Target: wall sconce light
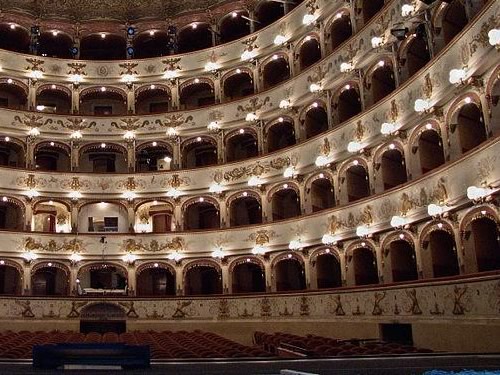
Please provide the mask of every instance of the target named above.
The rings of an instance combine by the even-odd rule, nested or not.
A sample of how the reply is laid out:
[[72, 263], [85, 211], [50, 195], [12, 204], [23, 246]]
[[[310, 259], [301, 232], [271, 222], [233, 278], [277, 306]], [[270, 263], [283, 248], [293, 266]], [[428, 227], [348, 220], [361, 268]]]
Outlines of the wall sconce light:
[[81, 261], [83, 259], [81, 255], [77, 253], [73, 253], [69, 258], [71, 264], [75, 265]]
[[177, 264], [183, 258], [182, 254], [177, 251], [175, 251], [171, 253], [167, 256], [167, 259], [175, 261]]
[[212, 258], [219, 259], [223, 259], [225, 256], [225, 254], [222, 248], [220, 247], [218, 247], [214, 249], [214, 250], [211, 254]]
[[419, 113], [421, 113], [429, 111], [432, 107], [429, 99], [422, 99], [420, 98], [416, 100], [414, 104], [414, 110]]
[[370, 233], [370, 230], [368, 226], [366, 225], [361, 225], [356, 228], [356, 235], [361, 238], [365, 238], [369, 237]]
[[493, 189], [483, 187], [469, 186], [467, 189], [467, 195], [468, 199], [469, 199], [476, 203], [481, 203], [488, 200], [489, 196], [493, 193]]
[[282, 109], [287, 109], [291, 107], [291, 103], [290, 100], [286, 99], [282, 99], [279, 104], [279, 108]]
[[466, 77], [467, 73], [465, 69], [451, 69], [449, 73], [449, 82], [452, 84], [456, 85], [463, 84]]
[[337, 237], [332, 234], [328, 233], [324, 235], [323, 235], [322, 239], [322, 243], [326, 245], [336, 245], [337, 243]]
[[38, 257], [34, 252], [30, 251], [26, 251], [21, 255], [23, 259], [24, 259], [26, 263], [30, 263], [38, 258]]
[[500, 47], [500, 29], [493, 29], [488, 32], [489, 44], [497, 48]]
[[340, 71], [343, 73], [348, 73], [353, 71], [354, 69], [354, 63], [350, 62], [344, 62], [340, 64]]
[[266, 182], [259, 177], [257, 176], [251, 176], [248, 181], [248, 186], [252, 186], [252, 187], [256, 186], [260, 186]]
[[289, 39], [285, 36], [280, 34], [275, 37], [273, 43], [278, 46], [284, 45], [287, 41]]
[[363, 149], [363, 145], [358, 141], [352, 141], [348, 143], [347, 147], [347, 151], [351, 153], [357, 153], [362, 151]]
[[255, 112], [250, 112], [249, 114], [248, 112], [245, 118], [245, 121], [250, 122], [258, 121], [257, 120], [258, 118]]
[[427, 208], [428, 215], [435, 218], [437, 217], [441, 217], [444, 213], [445, 211], [443, 206], [435, 204], [429, 204]]
[[381, 47], [384, 43], [384, 38], [382, 37], [374, 36], [373, 38], [372, 36], [371, 42], [372, 48], [377, 48]]
[[408, 223], [408, 219], [404, 217], [400, 216], [393, 216], [391, 219], [390, 223], [393, 228], [401, 228], [405, 227]]
[[400, 124], [394, 123], [386, 123], [388, 122], [381, 124], [381, 128], [380, 131], [382, 135], [390, 135], [396, 132], [401, 126]]
[[133, 265], [136, 260], [137, 260], [137, 256], [131, 253], [127, 253], [122, 257], [122, 261], [128, 264], [129, 265]]

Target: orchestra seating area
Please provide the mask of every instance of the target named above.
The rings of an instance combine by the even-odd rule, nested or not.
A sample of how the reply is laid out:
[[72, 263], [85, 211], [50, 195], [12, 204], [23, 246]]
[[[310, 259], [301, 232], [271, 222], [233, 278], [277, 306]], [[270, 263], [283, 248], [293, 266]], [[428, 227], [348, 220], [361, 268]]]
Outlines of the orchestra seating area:
[[432, 350], [391, 342], [390, 343], [376, 340], [350, 339], [346, 340], [341, 340], [313, 335], [308, 335], [304, 337], [286, 333], [267, 333], [258, 331], [254, 333], [254, 342], [264, 350], [279, 356], [284, 355], [280, 349], [284, 349], [288, 354], [293, 353], [304, 356], [323, 357], [338, 357], [351, 356], [404, 354], [427, 353], [432, 353]]
[[32, 349], [34, 345], [65, 343], [124, 343], [130, 345], [150, 345], [151, 359], [194, 358], [226, 358], [271, 357], [270, 353], [258, 347], [250, 347], [242, 345], [212, 333], [199, 331], [190, 332], [182, 331], [175, 332], [167, 331], [158, 332], [154, 331], [141, 332], [137, 331], [119, 334], [112, 332], [103, 333], [91, 332], [86, 334], [69, 331], [60, 332], [56, 331], [47, 332], [43, 331], [32, 332], [24, 331], [18, 332], [6, 331], [0, 333], [0, 358], [15, 359], [24, 359], [32, 357]]

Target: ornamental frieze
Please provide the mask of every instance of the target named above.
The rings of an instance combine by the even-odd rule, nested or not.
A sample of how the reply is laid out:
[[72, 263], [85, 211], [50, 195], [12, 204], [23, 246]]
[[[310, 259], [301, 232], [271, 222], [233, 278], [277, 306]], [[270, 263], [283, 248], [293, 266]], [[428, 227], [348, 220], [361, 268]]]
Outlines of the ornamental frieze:
[[52, 239], [45, 243], [35, 239], [33, 237], [29, 237], [24, 240], [23, 247], [26, 251], [48, 252], [51, 253], [65, 252], [70, 253], [79, 253], [84, 251], [84, 244], [83, 240], [77, 239], [68, 240], [64, 239], [62, 243]]
[[292, 161], [290, 157], [278, 157], [267, 162], [261, 163], [262, 162], [257, 162], [248, 166], [244, 166], [233, 169], [224, 173], [224, 179], [227, 181], [236, 181], [244, 177], [256, 176], [260, 176], [273, 170], [281, 170], [290, 165]]
[[156, 253], [160, 252], [175, 251], [183, 251], [186, 247], [186, 243], [182, 237], [175, 237], [162, 243], [157, 240], [152, 240], [148, 243], [141, 241], [143, 240], [128, 239], [124, 240], [122, 246], [123, 251], [128, 253], [143, 252]]

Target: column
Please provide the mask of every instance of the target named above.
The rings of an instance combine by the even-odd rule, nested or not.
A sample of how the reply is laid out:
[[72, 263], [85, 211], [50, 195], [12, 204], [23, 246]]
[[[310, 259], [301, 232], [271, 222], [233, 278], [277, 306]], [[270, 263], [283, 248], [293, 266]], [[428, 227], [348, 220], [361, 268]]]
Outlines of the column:
[[175, 79], [170, 87], [171, 91], [172, 99], [171, 97], [172, 103], [172, 110], [176, 110], [180, 109], [180, 97], [179, 84], [178, 79]]
[[130, 233], [134, 233], [135, 232], [134, 228], [135, 224], [135, 214], [133, 200], [131, 201], [129, 201], [127, 205], [127, 211], [129, 226], [129, 231]]
[[217, 200], [219, 205], [220, 228], [224, 228], [229, 227], [229, 220], [228, 209], [226, 205], [226, 201], [223, 196], [217, 196]]
[[80, 109], [80, 91], [73, 85], [71, 100], [72, 100], [72, 113], [74, 114], [78, 114]]
[[136, 142], [137, 141], [133, 140], [127, 142], [127, 160], [128, 168], [129, 172], [134, 172], [135, 170], [135, 156]]
[[75, 264], [70, 267], [69, 283], [69, 287], [70, 295], [78, 295], [77, 288], [77, 284], [76, 279], [77, 281], [78, 268], [76, 264]]
[[137, 288], [136, 277], [136, 268], [134, 265], [130, 265], [127, 267], [128, 273], [128, 295], [133, 297], [136, 293]]
[[76, 201], [73, 201], [71, 207], [71, 214], [70, 212], [71, 218], [71, 229], [72, 233], [77, 233], [78, 231], [78, 211], [79, 213], [78, 205]]
[[229, 268], [227, 262], [224, 262], [221, 266], [222, 287], [223, 293], [224, 294], [231, 294], [232, 286], [230, 285]]
[[71, 153], [70, 157], [71, 161], [71, 171], [77, 171], [79, 168], [79, 160], [80, 144], [75, 141], [71, 141]]
[[26, 146], [27, 144], [25, 158], [26, 164], [26, 168], [29, 169], [35, 169], [34, 151], [35, 149], [35, 138], [28, 136], [26, 140]]
[[27, 102], [28, 110], [33, 111], [35, 111], [36, 107], [36, 80], [30, 79], [29, 78], [29, 82], [28, 95]]
[[307, 290], [308, 289], [316, 289], [317, 287], [318, 286], [313, 287], [312, 285], [311, 276], [311, 264], [309, 255], [304, 254], [304, 273], [306, 285]]
[[29, 201], [25, 204], [25, 230], [27, 231], [31, 231], [33, 230], [32, 226], [33, 222], [33, 203], [31, 200], [27, 200]]
[[270, 259], [269, 261], [268, 259], [264, 261], [265, 280], [266, 286], [266, 292], [271, 292], [276, 291], [276, 288], [273, 282], [272, 269]]
[[176, 294], [177, 296], [181, 296], [184, 295], [183, 280], [183, 271], [182, 267], [178, 265], [178, 266], [175, 267], [176, 273], [175, 272], [176, 282]]
[[129, 114], [135, 114], [135, 91], [133, 85], [134, 84], [132, 84], [127, 91], [127, 110]]
[[31, 293], [31, 265], [25, 263], [25, 264], [23, 268], [24, 272], [23, 277], [24, 284], [23, 286], [23, 290], [22, 294], [25, 295], [30, 295]]
[[181, 140], [177, 138], [174, 142], [172, 149], [173, 153], [172, 157], [173, 157], [171, 168], [172, 170], [181, 169], [182, 167], [182, 158], [180, 144], [181, 146]]
[[222, 87], [220, 74], [216, 73], [214, 73], [213, 81], [214, 83], [214, 87], [215, 103], [220, 103], [222, 102], [223, 94], [223, 89]]
[[180, 204], [176, 204], [178, 205], [175, 205], [173, 215], [174, 213], [173, 218], [175, 221], [176, 232], [177, 231], [182, 231], [184, 227], [184, 224], [182, 220], [182, 207]]

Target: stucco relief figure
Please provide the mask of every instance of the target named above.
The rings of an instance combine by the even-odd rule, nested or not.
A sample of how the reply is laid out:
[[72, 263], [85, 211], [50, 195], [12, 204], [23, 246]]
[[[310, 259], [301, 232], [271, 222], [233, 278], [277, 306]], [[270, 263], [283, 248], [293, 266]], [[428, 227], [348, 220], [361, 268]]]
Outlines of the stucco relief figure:
[[260, 301], [261, 309], [261, 317], [269, 317], [272, 315], [272, 311], [270, 301], [267, 297], [265, 298], [264, 298]]
[[67, 316], [69, 318], [76, 318], [80, 317], [80, 309], [88, 303], [89, 302], [82, 302], [73, 301], [72, 300], [71, 309]]
[[218, 318], [221, 319], [225, 319], [230, 317], [230, 314], [229, 303], [227, 299], [223, 299], [219, 300], [218, 314]]
[[382, 307], [380, 305], [382, 301], [385, 297], [386, 296], [386, 292], [385, 291], [380, 293], [378, 292], [377, 291], [374, 295], [374, 306], [372, 311], [372, 315], [382, 315], [383, 311]]
[[35, 316], [35, 314], [33, 313], [30, 301], [25, 301], [15, 300], [15, 303], [22, 307], [21, 316], [25, 318], [34, 318]]
[[418, 301], [416, 289], [412, 289], [408, 290], [405, 290], [406, 295], [410, 300], [410, 306], [408, 310], [411, 314], [416, 315], [421, 315], [422, 311], [419, 305], [419, 301]]
[[334, 314], [338, 316], [343, 316], [345, 315], [345, 311], [344, 311], [340, 295], [335, 295], [333, 298], [333, 300], [335, 304]]
[[468, 288], [469, 287], [465, 287], [461, 288], [455, 285], [454, 290], [454, 306], [453, 311], [452, 311], [454, 315], [464, 315], [467, 310], [466, 306], [465, 305], [465, 301], [463, 301], [463, 299], [467, 292]]
[[130, 318], [140, 318], [135, 309], [134, 302], [135, 301], [130, 301], [132, 302], [119, 302], [119, 304], [129, 310], [126, 312], [126, 316]]
[[310, 314], [310, 309], [309, 300], [306, 296], [302, 296], [301, 298], [300, 311], [300, 315], [303, 316], [309, 316]]
[[182, 319], [188, 316], [188, 314], [185, 310], [185, 308], [186, 308], [192, 304], [192, 301], [178, 301], [177, 304], [177, 306], [173, 314], [172, 313], [172, 318], [177, 319]]

